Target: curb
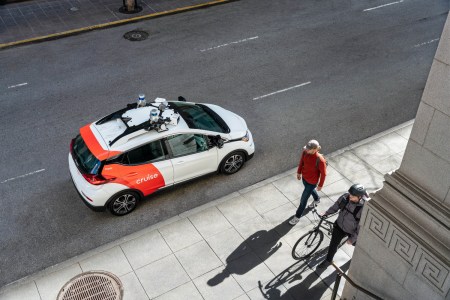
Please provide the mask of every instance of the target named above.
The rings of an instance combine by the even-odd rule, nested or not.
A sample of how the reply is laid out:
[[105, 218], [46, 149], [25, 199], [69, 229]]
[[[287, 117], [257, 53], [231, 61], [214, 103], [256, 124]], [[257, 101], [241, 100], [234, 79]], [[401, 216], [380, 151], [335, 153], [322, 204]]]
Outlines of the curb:
[[[214, 207], [229, 200], [287, 176], [294, 175], [298, 169], [296, 167], [261, 181], [237, 191], [179, 214], [168, 219], [152, 225], [108, 243], [71, 258], [65, 261], [46, 268], [33, 274], [27, 276], [10, 283], [0, 288], [0, 295], [10, 290], [18, 287], [70, 266], [95, 255], [103, 252], [144, 235], [164, 226], [186, 218], [209, 208]], [[374, 135], [370, 137], [333, 152], [325, 155], [330, 158], [351, 150], [357, 147], [370, 142], [414, 123], [415, 119], [406, 122]]]
[[58, 39], [65, 37], [79, 34], [90, 31], [109, 28], [118, 26], [130, 23], [138, 22], [144, 20], [152, 19], [175, 14], [214, 6], [238, 1], [240, 0], [215, 0], [206, 3], [183, 7], [170, 10], [127, 19], [121, 20], [89, 26], [71, 30], [61, 32], [38, 37], [23, 40], [1, 44], [0, 45], [0, 50], [6, 49], [11, 47], [41, 42]]

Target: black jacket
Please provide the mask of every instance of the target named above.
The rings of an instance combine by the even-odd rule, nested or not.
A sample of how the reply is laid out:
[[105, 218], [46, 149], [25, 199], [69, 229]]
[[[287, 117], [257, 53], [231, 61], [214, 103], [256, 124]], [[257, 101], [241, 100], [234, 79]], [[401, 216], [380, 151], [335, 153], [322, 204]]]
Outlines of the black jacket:
[[[336, 223], [343, 231], [349, 234], [349, 238], [351, 243], [355, 243], [357, 239], [359, 231], [359, 221], [361, 217], [362, 211], [362, 207], [366, 200], [362, 199], [357, 203], [353, 203], [348, 199], [349, 193], [346, 193], [341, 196], [338, 199], [325, 213], [325, 215], [332, 214], [340, 210]], [[354, 217], [353, 213], [357, 206], [362, 206]], [[347, 202], [344, 208], [340, 209], [341, 203], [343, 201]]]

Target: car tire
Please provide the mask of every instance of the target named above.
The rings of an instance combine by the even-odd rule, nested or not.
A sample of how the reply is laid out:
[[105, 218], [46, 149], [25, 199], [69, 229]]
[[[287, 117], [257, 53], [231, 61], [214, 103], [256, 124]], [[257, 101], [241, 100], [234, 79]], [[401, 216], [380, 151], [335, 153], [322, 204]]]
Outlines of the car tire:
[[236, 151], [229, 154], [223, 159], [220, 168], [221, 173], [226, 174], [224, 175], [229, 175], [233, 174], [237, 172], [242, 168], [245, 163], [246, 158], [244, 153], [240, 151]]
[[136, 208], [137, 204], [141, 197], [138, 193], [131, 191], [123, 191], [114, 195], [108, 202], [108, 210], [114, 215], [119, 216], [123, 216], [131, 212]]

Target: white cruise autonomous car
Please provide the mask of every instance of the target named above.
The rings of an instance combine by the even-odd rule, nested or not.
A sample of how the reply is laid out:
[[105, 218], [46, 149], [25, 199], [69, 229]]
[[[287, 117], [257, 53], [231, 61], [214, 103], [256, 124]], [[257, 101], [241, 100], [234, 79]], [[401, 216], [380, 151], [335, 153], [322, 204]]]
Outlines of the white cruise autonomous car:
[[81, 128], [78, 135], [72, 140], [68, 159], [70, 172], [75, 186], [80, 196], [89, 207], [95, 210], [108, 209], [112, 214], [121, 216], [129, 213], [135, 209], [138, 201], [156, 191], [209, 173], [220, 172], [224, 174], [234, 174], [242, 168], [245, 162], [254, 156], [255, 147], [252, 136], [244, 119], [236, 114], [217, 105], [188, 102], [182, 97], [175, 101], [168, 101], [162, 98], [157, 98], [151, 103], [146, 103], [144, 95], [140, 95], [137, 103], [128, 104], [126, 107]]

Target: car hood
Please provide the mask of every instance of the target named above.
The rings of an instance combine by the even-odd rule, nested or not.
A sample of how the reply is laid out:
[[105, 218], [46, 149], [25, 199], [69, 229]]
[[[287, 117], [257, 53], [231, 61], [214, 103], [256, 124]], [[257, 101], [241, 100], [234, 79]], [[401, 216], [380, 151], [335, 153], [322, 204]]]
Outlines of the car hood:
[[247, 125], [244, 119], [238, 115], [219, 106], [211, 104], [205, 104], [215, 112], [223, 119], [230, 129], [230, 133], [229, 134], [232, 140], [233, 139], [243, 137], [248, 129]]

